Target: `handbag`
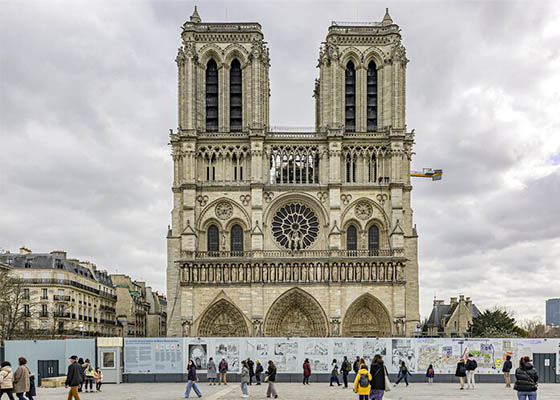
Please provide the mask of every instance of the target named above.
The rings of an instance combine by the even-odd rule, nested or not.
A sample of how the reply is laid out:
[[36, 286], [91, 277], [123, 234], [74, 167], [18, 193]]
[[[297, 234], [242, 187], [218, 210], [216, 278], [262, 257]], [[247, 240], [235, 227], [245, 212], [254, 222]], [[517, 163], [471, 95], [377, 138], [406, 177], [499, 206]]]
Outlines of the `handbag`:
[[264, 380], [264, 381], [266, 384], [269, 380], [269, 376], [267, 375]]
[[388, 376], [388, 372], [386, 368], [387, 367], [384, 367], [385, 373], [385, 392], [387, 392], [391, 391], [391, 383]]

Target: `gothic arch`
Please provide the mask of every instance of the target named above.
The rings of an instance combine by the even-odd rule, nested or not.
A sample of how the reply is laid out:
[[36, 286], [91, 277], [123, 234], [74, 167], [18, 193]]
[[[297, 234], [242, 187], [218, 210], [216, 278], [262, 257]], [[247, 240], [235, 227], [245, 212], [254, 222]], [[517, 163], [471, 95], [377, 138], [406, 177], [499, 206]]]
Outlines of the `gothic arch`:
[[[376, 202], [366, 197], [362, 197], [355, 200], [347, 206], [345, 210], [341, 213], [341, 219], [343, 222], [343, 227], [346, 223], [346, 217], [350, 210], [353, 210], [358, 203], [362, 201], [366, 201], [373, 206], [373, 208], [379, 212], [382, 219], [378, 218], [378, 224], [381, 223], [380, 230], [388, 230], [390, 226], [389, 219], [387, 214], [383, 208]], [[374, 220], [376, 218], [374, 212], [373, 216]], [[348, 219], [352, 219], [349, 216]]]
[[264, 321], [264, 336], [273, 337], [325, 337], [329, 335], [328, 322], [325, 312], [315, 298], [303, 290], [296, 287], [289, 290], [276, 299], [276, 300], [271, 306]]
[[242, 313], [235, 305], [226, 299], [222, 298], [209, 306], [202, 315], [198, 327], [198, 336], [205, 337], [217, 337], [215, 336], [230, 337], [234, 336], [243, 337], [250, 336], [249, 329]]
[[342, 328], [342, 335], [346, 337], [377, 337], [390, 336], [392, 327], [390, 314], [382, 302], [372, 295], [367, 293], [355, 300], [348, 308], [344, 317]]
[[363, 57], [364, 61], [363, 65], [367, 68], [367, 67], [372, 59], [375, 63], [378, 71], [378, 74], [381, 68], [384, 64], [383, 59], [383, 54], [375, 47], [371, 47], [365, 51]]
[[352, 46], [347, 48], [343, 50], [340, 56], [340, 67], [345, 70], [349, 61], [352, 61], [356, 70], [362, 67], [363, 63], [361, 62], [362, 54], [357, 48]]
[[237, 44], [229, 44], [223, 51], [225, 54], [225, 64], [230, 66], [232, 61], [237, 58], [239, 60], [242, 69], [246, 67], [248, 58], [248, 54], [247, 50], [243, 47]]
[[[231, 218], [236, 218], [243, 221], [243, 227], [249, 227], [252, 225], [250, 223], [251, 219], [245, 208], [240, 205], [236, 201], [229, 199], [226, 200], [233, 206], [233, 214]], [[204, 229], [202, 228], [207, 225], [207, 221], [210, 219], [216, 219], [212, 216], [207, 216], [209, 211], [213, 210], [218, 203], [225, 200], [222, 198], [218, 198], [206, 206], [203, 210], [198, 218], [197, 228], [199, 231]], [[236, 217], [236, 212], [240, 212], [240, 216], [238, 213]]]
[[215, 44], [209, 43], [201, 48], [199, 52], [199, 65], [204, 69], [206, 69], [206, 66], [209, 60], [213, 58], [216, 62], [219, 69], [223, 63], [223, 52], [221, 48]]

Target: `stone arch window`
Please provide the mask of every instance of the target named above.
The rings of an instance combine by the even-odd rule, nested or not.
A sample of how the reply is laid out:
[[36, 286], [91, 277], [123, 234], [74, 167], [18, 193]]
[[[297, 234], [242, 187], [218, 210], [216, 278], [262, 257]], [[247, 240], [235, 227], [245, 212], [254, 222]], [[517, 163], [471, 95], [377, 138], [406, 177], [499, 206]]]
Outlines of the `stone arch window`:
[[270, 183], [283, 184], [314, 184], [319, 183], [319, 148], [314, 145], [276, 145], [271, 147], [270, 152]]
[[346, 159], [346, 183], [355, 183], [356, 181], [356, 162], [355, 158], [353, 154], [347, 154]]
[[242, 313], [234, 304], [224, 299], [220, 299], [209, 307], [204, 313], [199, 324], [198, 331], [198, 336], [209, 337], [214, 337], [219, 336], [230, 337], [249, 336], [249, 330]]
[[349, 132], [355, 132], [356, 118], [356, 73], [354, 64], [351, 60], [347, 64], [345, 72], [345, 130]]
[[350, 225], [347, 230], [346, 233], [346, 249], [349, 250], [357, 250], [357, 229], [354, 225]]
[[379, 228], [375, 225], [371, 225], [368, 230], [368, 249], [370, 253], [374, 253], [378, 252], [379, 248]]
[[244, 250], [243, 236], [244, 236], [242, 227], [237, 224], [231, 228], [230, 237], [230, 247], [232, 254], [237, 254], [241, 255]]
[[238, 132], [242, 130], [242, 74], [240, 62], [236, 59], [234, 59], [231, 64], [230, 69], [230, 131], [234, 132]]
[[218, 71], [216, 62], [212, 59], [210, 59], [207, 64], [206, 71], [206, 131], [218, 131]]
[[233, 180], [236, 181], [242, 181], [243, 179], [243, 155], [232, 154]]
[[218, 252], [219, 250], [219, 230], [217, 226], [216, 225], [212, 225], [208, 228], [207, 235], [207, 251], [210, 252]]
[[206, 171], [206, 180], [209, 181], [215, 181], [216, 179], [216, 157], [213, 153], [212, 155], [207, 155], [206, 160], [207, 160]]
[[377, 66], [373, 60], [368, 64], [367, 75], [367, 132], [373, 132], [377, 130]]

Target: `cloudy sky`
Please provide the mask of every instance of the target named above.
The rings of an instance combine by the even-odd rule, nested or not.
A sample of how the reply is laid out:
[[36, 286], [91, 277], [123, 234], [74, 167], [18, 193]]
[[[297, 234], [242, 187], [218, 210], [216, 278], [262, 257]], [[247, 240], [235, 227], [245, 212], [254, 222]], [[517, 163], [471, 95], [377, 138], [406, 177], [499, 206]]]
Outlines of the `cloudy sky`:
[[[401, 26], [408, 57], [408, 126], [417, 130], [414, 167], [444, 168], [444, 181], [415, 180], [413, 206], [420, 236], [421, 315], [428, 316], [434, 296], [445, 299], [460, 294], [471, 296], [480, 308], [505, 306], [520, 319], [544, 317], [544, 300], [560, 294], [560, 4], [552, 2], [279, 2], [228, 2], [198, 1], [200, 15], [204, 21], [260, 21], [271, 51], [271, 125], [313, 126], [314, 116], [312, 93], [318, 49], [331, 21], [380, 21], [388, 4], [393, 20]], [[180, 43], [180, 27], [193, 11], [193, 1], [0, 1], [0, 248], [15, 251], [23, 244], [38, 253], [63, 248], [70, 256], [92, 261], [111, 272], [127, 273], [165, 291], [166, 246], [165, 235], [170, 218], [172, 165], [168, 145], [168, 128], [176, 128], [176, 50]]]

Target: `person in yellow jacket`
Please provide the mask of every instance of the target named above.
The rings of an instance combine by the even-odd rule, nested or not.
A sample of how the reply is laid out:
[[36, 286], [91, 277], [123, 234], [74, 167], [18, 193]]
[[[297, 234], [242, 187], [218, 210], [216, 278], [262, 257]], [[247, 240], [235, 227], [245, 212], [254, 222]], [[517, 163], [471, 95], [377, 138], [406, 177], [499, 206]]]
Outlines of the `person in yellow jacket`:
[[354, 382], [354, 392], [359, 395], [359, 400], [368, 400], [370, 392], [370, 382], [372, 379], [372, 377], [368, 370], [367, 366], [364, 360], [362, 358], [360, 361], [360, 366], [356, 378]]

